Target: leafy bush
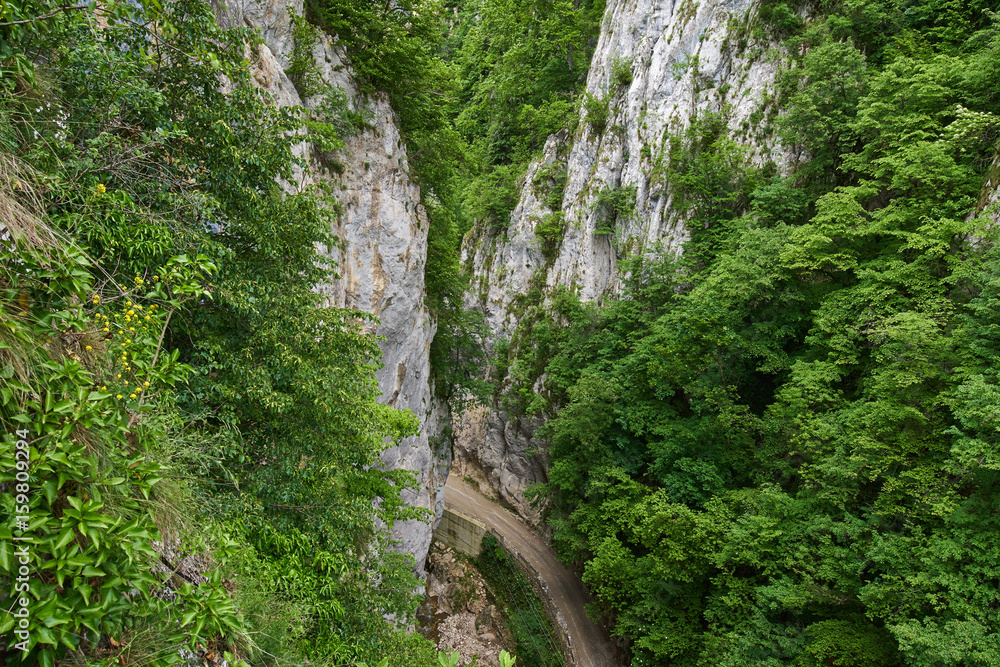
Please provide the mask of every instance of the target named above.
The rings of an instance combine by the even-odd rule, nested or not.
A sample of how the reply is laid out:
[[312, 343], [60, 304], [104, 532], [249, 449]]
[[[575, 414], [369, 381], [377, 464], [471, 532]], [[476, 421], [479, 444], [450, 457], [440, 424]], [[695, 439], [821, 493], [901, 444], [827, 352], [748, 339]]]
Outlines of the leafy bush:
[[[157, 413], [171, 407], [172, 387], [188, 378], [191, 367], [178, 362], [178, 352], [162, 349], [169, 318], [186, 302], [208, 295], [202, 284], [217, 268], [205, 258], [172, 257], [148, 282], [137, 275], [125, 284], [95, 288], [90, 260], [77, 248], [44, 232], [44, 224], [19, 203], [0, 193], [0, 210], [19, 213], [2, 221], [11, 240], [0, 283], [1, 303], [19, 305], [13, 310], [0, 306], [3, 335], [0, 352], [5, 382], [0, 419], [5, 429], [0, 452], [0, 486], [5, 489], [0, 537], [0, 572], [7, 600], [27, 599], [31, 611], [22, 622], [11, 612], [0, 623], [0, 632], [23, 664], [51, 665], [68, 653], [85, 654], [99, 649], [102, 636], [123, 640], [161, 624], [170, 613], [180, 620], [162, 628], [160, 655], [149, 664], [170, 664], [178, 660], [177, 647], [208, 642], [219, 634], [232, 640], [242, 633], [241, 621], [216, 572], [201, 587], [175, 586], [168, 603], [167, 583], [152, 567], [158, 555], [152, 545], [163, 538], [157, 520], [170, 513], [172, 492], [167, 463], [155, 456], [156, 443], [168, 437]], [[90, 196], [101, 197], [105, 191], [99, 187]]]
[[466, 193], [465, 205], [468, 212], [495, 233], [505, 231], [509, 224], [511, 215], [518, 202], [518, 184], [522, 176], [521, 165], [498, 165], [482, 178], [471, 182]]
[[553, 211], [557, 211], [561, 209], [568, 178], [568, 172], [567, 165], [561, 161], [556, 161], [549, 165], [538, 169], [533, 183], [540, 198], [546, 207]]
[[[666, 185], [690, 235], [681, 257], [641, 257], [628, 263], [623, 298], [596, 310], [593, 320], [573, 319], [545, 332], [549, 360], [528, 359], [545, 374], [556, 416], [547, 422], [549, 481], [534, 492], [550, 500], [554, 543], [567, 562], [584, 562], [584, 578], [619, 635], [628, 638], [631, 665], [765, 664], [922, 665], [1000, 663], [998, 556], [987, 546], [997, 530], [997, 469], [998, 377], [996, 232], [982, 210], [998, 128], [994, 105], [1000, 86], [978, 71], [998, 42], [983, 4], [957, 2], [925, 7], [846, 2], [829, 5], [785, 45], [796, 58], [778, 104], [780, 137], [804, 157], [786, 177], [767, 164], [756, 168], [728, 135], [726, 118], [699, 113], [685, 134], [671, 138], [652, 178]], [[784, 20], [798, 9], [771, 5], [773, 20]]]
[[[160, 5], [117, 4], [113, 15], [98, 7], [100, 30], [83, 11], [60, 14], [34, 48], [45, 54], [46, 104], [2, 92], [0, 142], [27, 161], [16, 177], [1, 179], [0, 212], [34, 207], [60, 228], [61, 240], [26, 231], [18, 239], [19, 258], [4, 248], [0, 306], [4, 438], [0, 456], [4, 486], [16, 480], [17, 429], [27, 430], [32, 456], [28, 529], [33, 538], [29, 663], [53, 664], [56, 660], [173, 663], [184, 643], [267, 663], [253, 642], [276, 649], [292, 662], [353, 661], [391, 655], [394, 665], [430, 664], [434, 654], [425, 639], [406, 636], [385, 618], [411, 619], [415, 604], [412, 559], [385, 553], [389, 537], [375, 526], [424, 515], [404, 508], [399, 492], [413, 481], [405, 471], [384, 473], [375, 465], [384, 446], [415, 431], [416, 418], [376, 403], [377, 341], [360, 328], [366, 314], [321, 307], [313, 286], [332, 271], [316, 250], [330, 244], [335, 203], [324, 190], [284, 193], [277, 180], [290, 178], [303, 119], [296, 110], [275, 108], [251, 82], [243, 55], [258, 39], [246, 30], [221, 30], [208, 3], [181, 0]], [[166, 556], [153, 547], [181, 535], [204, 558], [205, 583], [182, 582], [184, 574], [153, 574]], [[352, 123], [335, 93], [309, 118], [329, 149]], [[5, 600], [14, 594], [16, 561], [4, 540], [0, 576]], [[18, 531], [16, 496], [4, 505], [3, 530]], [[13, 647], [18, 629], [5, 621], [2, 638]], [[230, 592], [259, 600], [238, 610]], [[262, 611], [261, 596], [272, 598], [275, 622]], [[9, 233], [26, 216], [3, 218]], [[230, 560], [233, 541], [247, 547]]]
[[609, 235], [614, 233], [617, 221], [631, 216], [634, 212], [636, 204], [637, 190], [635, 185], [628, 186], [606, 187], [597, 191], [593, 205], [593, 209], [600, 215], [601, 221], [595, 228], [594, 235]]
[[632, 83], [633, 77], [632, 67], [633, 63], [632, 58], [622, 57], [615, 57], [611, 65], [610, 82], [612, 87], [627, 87]]
[[539, 221], [535, 228], [535, 233], [538, 238], [542, 240], [542, 251], [543, 255], [548, 262], [552, 262], [555, 258], [560, 246], [565, 233], [565, 222], [564, 215], [560, 210], [546, 215]]
[[583, 107], [585, 114], [585, 119], [592, 130], [596, 134], [602, 134], [606, 128], [609, 112], [610, 99], [607, 95], [599, 97], [590, 93], [586, 93], [583, 100]]

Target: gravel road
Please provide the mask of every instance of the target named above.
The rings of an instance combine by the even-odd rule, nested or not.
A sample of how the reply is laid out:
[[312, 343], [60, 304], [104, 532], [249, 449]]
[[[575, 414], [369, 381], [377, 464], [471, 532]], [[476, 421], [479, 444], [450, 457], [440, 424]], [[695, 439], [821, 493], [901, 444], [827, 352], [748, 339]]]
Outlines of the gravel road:
[[571, 646], [576, 667], [611, 667], [615, 665], [612, 649], [603, 632], [586, 614], [584, 606], [588, 598], [581, 582], [559, 562], [553, 549], [533, 530], [511, 512], [483, 496], [453, 473], [448, 477], [445, 492], [445, 505], [480, 521], [495, 530], [529, 562], [546, 585], [561, 618]]

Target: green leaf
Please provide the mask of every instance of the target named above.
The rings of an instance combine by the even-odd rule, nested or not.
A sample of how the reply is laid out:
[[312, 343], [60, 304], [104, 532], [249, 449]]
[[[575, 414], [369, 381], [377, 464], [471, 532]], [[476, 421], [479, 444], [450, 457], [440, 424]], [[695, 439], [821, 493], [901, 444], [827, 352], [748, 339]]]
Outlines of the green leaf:
[[[58, 643], [58, 640], [55, 633], [49, 628], [42, 626], [36, 626], [33, 630], [34, 637], [37, 642], [54, 646]], [[40, 655], [49, 650], [51, 656], [51, 649], [43, 649]], [[52, 659], [50, 656], [50, 662]]]
[[60, 550], [72, 541], [75, 537], [75, 530], [71, 527], [66, 527], [61, 531], [58, 539], [53, 546], [53, 551]]

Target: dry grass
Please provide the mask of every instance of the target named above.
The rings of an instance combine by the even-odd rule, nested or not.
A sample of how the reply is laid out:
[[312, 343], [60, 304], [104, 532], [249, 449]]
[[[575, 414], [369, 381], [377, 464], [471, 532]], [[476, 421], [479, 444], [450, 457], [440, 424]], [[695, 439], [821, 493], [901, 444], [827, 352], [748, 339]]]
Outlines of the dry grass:
[[[0, 153], [0, 290], [6, 291], [15, 284], [13, 272], [25, 251], [46, 254], [61, 243], [58, 236], [43, 220], [43, 207], [35, 173], [26, 166], [18, 163], [13, 157]], [[40, 352], [35, 341], [23, 339], [19, 326], [0, 326], [0, 367], [8, 370], [14, 378], [24, 381], [30, 378], [33, 358]], [[30, 308], [30, 293], [24, 288], [0, 302], [0, 324], [6, 324], [11, 317], [23, 317]]]
[[[34, 172], [27, 166], [19, 163], [11, 156], [0, 153], [0, 237], [7, 251], [13, 252], [16, 246], [22, 249], [34, 248], [40, 250], [57, 246], [60, 242], [58, 236], [43, 220], [41, 190]], [[11, 258], [5, 257], [4, 265], [0, 273], [0, 280], [10, 277], [7, 265]]]

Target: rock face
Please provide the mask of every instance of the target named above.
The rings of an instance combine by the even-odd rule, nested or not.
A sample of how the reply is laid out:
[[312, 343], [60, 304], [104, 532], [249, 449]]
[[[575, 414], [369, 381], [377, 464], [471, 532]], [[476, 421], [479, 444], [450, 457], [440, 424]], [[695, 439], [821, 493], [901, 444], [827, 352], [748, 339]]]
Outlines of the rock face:
[[504, 648], [512, 649], [515, 644], [498, 608], [490, 602], [485, 581], [470, 561], [460, 558], [443, 544], [437, 543], [431, 550], [428, 560], [427, 596], [424, 604], [418, 612], [421, 622], [420, 632], [434, 642], [439, 651], [450, 654], [456, 650], [460, 656], [458, 665], [479, 665], [483, 667], [499, 667], [499, 654]]
[[[392, 534], [400, 543], [398, 548], [415, 556], [418, 572], [422, 573], [434, 526], [443, 509], [443, 488], [450, 460], [448, 449], [433, 446], [446, 418], [445, 409], [435, 401], [430, 379], [429, 349], [436, 329], [424, 301], [424, 269], [427, 251], [428, 222], [417, 185], [409, 177], [406, 148], [385, 95], [362, 98], [340, 51], [329, 36], [320, 33], [312, 47], [312, 58], [321, 81], [343, 90], [353, 108], [365, 111], [369, 122], [363, 132], [346, 139], [346, 146], [329, 161], [336, 171], [324, 168], [319, 160], [309, 175], [299, 174], [287, 188], [305, 188], [319, 179], [327, 180], [344, 209], [335, 230], [343, 246], [324, 250], [335, 263], [340, 276], [317, 288], [328, 304], [369, 312], [380, 320], [375, 332], [386, 339], [380, 343], [384, 365], [377, 375], [382, 401], [396, 408], [411, 410], [421, 421], [420, 433], [383, 452], [381, 459], [387, 469], [409, 469], [417, 474], [418, 489], [404, 492], [406, 504], [431, 510], [430, 521], [407, 520], [392, 527]], [[257, 28], [265, 40], [251, 56], [253, 79], [280, 105], [310, 106], [316, 99], [303, 99], [285, 72], [295, 48], [291, 15], [303, 15], [303, 0], [234, 0], [216, 3], [219, 24]], [[312, 146], [304, 143], [299, 148], [303, 155], [314, 158]]]
[[[549, 138], [542, 158], [529, 166], [505, 236], [493, 239], [473, 231], [466, 240], [462, 257], [474, 274], [466, 305], [483, 309], [495, 340], [509, 338], [521, 316], [514, 299], [534, 286], [570, 288], [586, 301], [613, 297], [621, 287], [618, 259], [639, 253], [677, 253], [688, 236], [683, 219], [673, 208], [670, 188], [663, 176], [664, 156], [672, 137], [681, 136], [695, 117], [718, 113], [729, 127], [728, 134], [743, 141], [757, 162], [773, 161], [781, 169], [791, 158], [777, 151], [768, 137], [754, 135], [755, 116], [766, 112], [766, 95], [780, 66], [780, 55], [765, 57], [761, 45], [739, 50], [730, 28], [754, 11], [754, 0], [626, 0], [609, 5], [585, 86], [592, 102], [581, 109], [581, 120], [574, 136], [564, 131]], [[531, 521], [538, 515], [520, 495], [525, 485], [544, 480], [544, 445], [534, 435], [538, 423], [513, 418], [496, 409], [471, 416], [465, 428], [456, 430], [456, 465], [460, 471], [480, 471], [501, 497]], [[562, 211], [564, 234], [557, 247], [544, 255], [542, 240], [534, 233], [539, 222], [552, 216], [554, 208]], [[627, 192], [635, 212], [617, 219], [609, 230], [608, 214], [598, 202], [599, 192]], [[607, 106], [603, 128], [586, 109]]]

